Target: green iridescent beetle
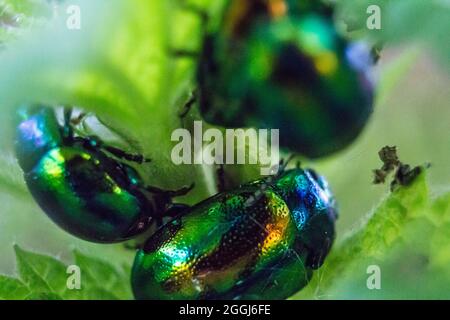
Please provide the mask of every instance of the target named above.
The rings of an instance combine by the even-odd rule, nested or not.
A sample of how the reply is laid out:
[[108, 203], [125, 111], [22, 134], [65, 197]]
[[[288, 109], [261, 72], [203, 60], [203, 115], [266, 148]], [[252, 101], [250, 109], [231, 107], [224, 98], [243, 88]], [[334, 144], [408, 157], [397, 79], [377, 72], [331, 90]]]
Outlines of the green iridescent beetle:
[[236, 190], [220, 193], [194, 206], [158, 230], [137, 253], [132, 271], [132, 287], [136, 299], [286, 299], [304, 287], [311, 278], [313, 270], [321, 266], [331, 247], [335, 234], [334, 228], [337, 212], [335, 201], [325, 180], [313, 171], [298, 168], [281, 173], [277, 178], [270, 177], [242, 186]]
[[78, 237], [92, 242], [109, 243], [127, 240], [147, 230], [155, 222], [161, 225], [163, 217], [175, 214], [186, 206], [172, 203], [171, 199], [176, 196], [186, 194], [191, 188], [184, 188], [177, 191], [167, 191], [145, 185], [136, 170], [124, 161], [141, 163], [146, 160], [141, 156], [129, 154], [114, 147], [106, 145], [96, 137], [84, 137], [75, 135], [71, 122], [71, 109], [67, 108], [64, 113], [64, 124], [60, 125], [54, 108], [38, 106], [25, 106], [19, 109], [19, 123], [17, 127], [15, 147], [17, 159], [23, 171], [27, 186], [37, 203], [52, 220], [66, 231]]
[[197, 68], [198, 98], [201, 115], [209, 123], [226, 127], [252, 127], [280, 129], [280, 145], [311, 158], [325, 156], [342, 149], [358, 137], [372, 113], [374, 84], [372, 78], [373, 57], [369, 46], [361, 42], [348, 41], [338, 34], [332, 18], [333, 9], [318, 1], [270, 0], [228, 0], [220, 27], [216, 30], [208, 30], [205, 23], [205, 34]]

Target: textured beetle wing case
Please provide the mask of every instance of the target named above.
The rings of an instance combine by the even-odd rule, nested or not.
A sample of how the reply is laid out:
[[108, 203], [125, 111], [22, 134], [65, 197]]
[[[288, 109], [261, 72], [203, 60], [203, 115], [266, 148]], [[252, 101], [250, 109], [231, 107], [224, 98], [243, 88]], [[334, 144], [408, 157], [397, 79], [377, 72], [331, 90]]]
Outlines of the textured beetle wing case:
[[[308, 279], [308, 270], [302, 265], [300, 255], [292, 249], [296, 238], [295, 226], [285, 202], [271, 191], [249, 208], [245, 209], [245, 201], [253, 194], [245, 191], [213, 198], [193, 208], [189, 213], [174, 220], [156, 234], [138, 254], [133, 272], [133, 287], [137, 297], [146, 298], [194, 299], [203, 298], [236, 298], [242, 295], [248, 298], [257, 298], [266, 293], [265, 297], [277, 298], [277, 295], [286, 295], [273, 281], [284, 275], [284, 267], [295, 265], [301, 268], [291, 268], [291, 276], [302, 279]], [[297, 290], [307, 283], [299, 281], [296, 285]], [[260, 285], [261, 278], [266, 280], [266, 285]], [[260, 287], [265, 287], [265, 291], [260, 291]]]

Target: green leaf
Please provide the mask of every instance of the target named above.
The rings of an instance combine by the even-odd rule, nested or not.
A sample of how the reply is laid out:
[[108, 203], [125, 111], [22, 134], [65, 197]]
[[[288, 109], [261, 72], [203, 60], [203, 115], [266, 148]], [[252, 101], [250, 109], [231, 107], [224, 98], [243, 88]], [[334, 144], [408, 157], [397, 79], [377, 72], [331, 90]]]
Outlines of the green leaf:
[[100, 259], [89, 257], [77, 251], [74, 252], [75, 260], [75, 264], [80, 267], [82, 274], [82, 290], [86, 290], [94, 293], [90, 295], [97, 299], [105, 298], [110, 299], [131, 299], [132, 297], [129, 281], [130, 273], [119, 270], [114, 267], [109, 263]]
[[435, 220], [437, 224], [442, 223], [446, 223], [450, 222], [450, 192], [446, 192], [436, 198], [431, 207], [432, 213], [436, 220]]
[[26, 285], [17, 279], [2, 275], [0, 275], [0, 300], [19, 300], [23, 299], [28, 296], [29, 290]]
[[86, 299], [105, 300], [118, 299], [132, 299], [129, 282], [130, 271], [128, 266], [122, 270], [118, 270], [109, 263], [101, 260], [89, 257], [77, 251], [74, 252], [75, 261], [75, 265], [80, 268], [80, 275], [81, 289], [69, 289], [67, 286], [67, 280], [71, 274], [67, 273], [67, 265], [57, 259], [49, 256], [34, 253], [21, 249], [17, 244], [14, 248], [17, 256], [17, 264], [20, 280], [0, 275], [0, 299], [6, 299], [51, 300], [58, 299], [81, 300]]
[[39, 273], [39, 266], [35, 265], [37, 255], [32, 253], [27, 252], [23, 250], [17, 245], [15, 245], [14, 248], [16, 255], [17, 266], [20, 277], [23, 282], [29, 287], [31, 291], [41, 293], [53, 293], [51, 288], [44, 277], [44, 276]]
[[16, 254], [18, 261], [18, 265], [21, 277], [31, 288], [36, 289], [36, 283], [39, 289], [42, 287], [47, 289], [50, 292], [57, 294], [62, 294], [66, 288], [66, 281], [67, 277], [65, 264], [56, 259], [55, 258], [39, 254], [28, 252], [16, 245], [15, 248]]
[[61, 300], [61, 298], [59, 295], [52, 293], [32, 293], [25, 297], [25, 300]]
[[16, 161], [12, 155], [6, 155], [0, 154], [0, 165], [1, 163], [0, 172], [0, 187], [3, 191], [18, 197], [22, 197], [29, 198], [29, 193], [26, 188], [25, 184], [22, 177], [22, 173], [19, 168]]

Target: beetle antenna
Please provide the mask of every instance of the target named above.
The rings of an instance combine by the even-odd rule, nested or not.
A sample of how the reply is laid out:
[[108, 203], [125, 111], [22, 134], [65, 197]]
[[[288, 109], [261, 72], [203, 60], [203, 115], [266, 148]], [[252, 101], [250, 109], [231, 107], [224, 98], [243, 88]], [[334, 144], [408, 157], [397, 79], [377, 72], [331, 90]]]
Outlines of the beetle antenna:
[[286, 160], [283, 159], [280, 161], [279, 168], [277, 176], [278, 176], [285, 172], [286, 168], [289, 164], [295, 157], [295, 155], [294, 154], [290, 154]]
[[69, 106], [64, 106], [64, 121], [63, 134], [65, 138], [72, 139], [74, 134], [73, 132], [73, 128], [71, 122], [72, 115], [73, 111], [73, 108]]

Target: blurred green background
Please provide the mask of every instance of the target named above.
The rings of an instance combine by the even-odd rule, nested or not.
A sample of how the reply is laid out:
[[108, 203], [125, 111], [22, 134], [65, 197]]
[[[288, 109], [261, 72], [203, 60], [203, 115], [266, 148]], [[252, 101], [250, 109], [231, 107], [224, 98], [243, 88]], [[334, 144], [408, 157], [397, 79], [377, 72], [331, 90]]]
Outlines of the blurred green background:
[[[70, 31], [64, 28], [65, 11], [64, 3], [54, 10], [46, 1], [30, 0], [0, 0], [0, 40], [6, 48], [0, 52], [0, 202], [0, 274], [15, 275], [14, 242], [29, 250], [56, 256], [69, 263], [73, 248], [119, 265], [132, 262], [133, 252], [125, 250], [122, 245], [95, 245], [76, 239], [56, 227], [37, 206], [27, 191], [12, 151], [12, 115], [17, 104], [32, 101], [70, 103], [93, 111], [113, 127], [125, 133], [136, 142], [135, 148], [155, 161], [141, 169], [151, 183], [163, 187], [176, 187], [196, 180], [197, 190], [185, 200], [193, 203], [211, 194], [211, 171], [207, 168], [175, 167], [170, 161], [170, 132], [180, 126], [176, 114], [193, 85], [194, 64], [187, 61], [176, 61], [167, 55], [169, 45], [196, 49], [201, 42], [198, 19], [176, 8], [175, 1], [71, 1], [80, 4], [82, 11], [82, 30]], [[381, 166], [377, 151], [385, 145], [397, 145], [401, 160], [414, 165], [432, 163], [427, 175], [431, 197], [450, 191], [450, 80], [448, 65], [450, 54], [448, 49], [449, 3], [444, 1], [411, 1], [409, 6], [403, 1], [376, 1], [385, 11], [383, 28], [393, 27], [380, 33], [362, 35], [387, 41], [378, 67], [379, 87], [375, 112], [369, 124], [357, 141], [345, 150], [328, 158], [309, 163], [328, 179], [339, 203], [338, 242], [348, 232], [359, 226], [361, 219], [373, 210], [389, 193], [388, 186], [372, 186], [372, 170]], [[337, 6], [347, 13], [367, 16], [361, 4], [352, 6], [350, 1], [340, 1]], [[193, 1], [209, 9], [214, 20], [224, 1]], [[348, 290], [333, 297], [357, 298], [359, 293]], [[246, 179], [254, 176], [254, 168], [239, 168]], [[417, 239], [430, 236], [425, 232], [417, 233]], [[21, 18], [12, 24], [10, 16]], [[404, 290], [421, 290], [413, 286]], [[434, 39], [434, 34], [440, 34], [442, 38]], [[56, 11], [57, 16], [48, 24]], [[390, 298], [402, 298], [386, 294]]]

